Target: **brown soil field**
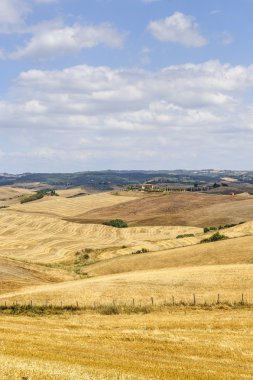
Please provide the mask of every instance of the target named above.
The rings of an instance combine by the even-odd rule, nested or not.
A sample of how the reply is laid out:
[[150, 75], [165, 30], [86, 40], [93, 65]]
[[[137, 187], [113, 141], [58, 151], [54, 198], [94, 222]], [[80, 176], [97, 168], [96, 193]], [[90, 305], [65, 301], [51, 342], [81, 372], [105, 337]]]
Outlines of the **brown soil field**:
[[238, 196], [195, 193], [185, 192], [187, 193], [151, 194], [147, 195], [142, 193], [137, 199], [124, 203], [108, 207], [88, 211], [71, 220], [83, 223], [99, 223], [105, 220], [110, 219], [120, 218], [128, 222], [133, 225], [184, 225], [200, 227], [216, 225], [215, 226], [231, 223], [238, 223], [242, 221], [252, 220], [253, 210], [253, 198], [249, 199], [248, 195], [242, 196]]
[[105, 316], [89, 314], [71, 316], [67, 315], [46, 317], [0, 316], [1, 334], [1, 351], [0, 356], [1, 380], [20, 380], [24, 375], [33, 380], [186, 380], [228, 380], [251, 379], [253, 375], [253, 356], [252, 333], [253, 325], [252, 310], [217, 310], [209, 311], [184, 309], [161, 312], [144, 315], [127, 315]]

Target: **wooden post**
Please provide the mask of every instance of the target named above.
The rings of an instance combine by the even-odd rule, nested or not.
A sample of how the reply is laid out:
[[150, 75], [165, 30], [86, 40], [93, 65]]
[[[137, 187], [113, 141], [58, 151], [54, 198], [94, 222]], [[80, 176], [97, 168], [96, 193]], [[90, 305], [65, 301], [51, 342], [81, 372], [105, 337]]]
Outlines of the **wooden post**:
[[173, 307], [175, 304], [175, 299], [173, 295], [172, 297], [172, 301]]
[[220, 294], [218, 294], [217, 299], [217, 304], [220, 304]]
[[79, 308], [79, 305], [77, 300], [76, 303], [77, 308]]
[[244, 304], [244, 294], [242, 292], [241, 303], [243, 306]]
[[31, 299], [30, 304], [32, 308], [33, 303]]
[[134, 308], [135, 305], [135, 299], [133, 297], [132, 302]]
[[151, 303], [153, 307], [154, 305], [154, 299], [155, 298], [151, 297]]
[[195, 307], [196, 303], [196, 296], [197, 295], [193, 294], [193, 304]]

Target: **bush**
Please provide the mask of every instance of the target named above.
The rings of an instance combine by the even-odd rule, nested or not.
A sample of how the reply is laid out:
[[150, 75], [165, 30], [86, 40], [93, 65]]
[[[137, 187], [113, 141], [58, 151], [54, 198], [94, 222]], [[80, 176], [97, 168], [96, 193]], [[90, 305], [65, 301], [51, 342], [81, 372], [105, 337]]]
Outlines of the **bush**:
[[127, 228], [128, 226], [128, 224], [124, 221], [120, 219], [114, 219], [116, 220], [112, 220], [104, 222], [103, 225], [112, 226], [112, 227], [121, 228]]
[[132, 254], [140, 254], [149, 252], [149, 250], [145, 248], [142, 248], [142, 249], [132, 252]]
[[179, 239], [182, 238], [192, 237], [196, 236], [193, 234], [181, 234], [183, 235], [179, 235], [175, 238]]
[[21, 202], [21, 204], [30, 202], [40, 199], [42, 199], [44, 196], [43, 192], [39, 191], [34, 194], [30, 196], [28, 196], [21, 200], [20, 204]]
[[205, 243], [214, 242], [222, 240], [224, 240], [228, 239], [228, 237], [219, 233], [220, 232], [217, 232], [209, 238], [204, 239], [199, 242], [201, 243]]
[[238, 225], [246, 223], [243, 221], [241, 222], [237, 224], [229, 224], [221, 225], [218, 227], [204, 227], [204, 233], [208, 233], [206, 232], [217, 230], [215, 231], [220, 230], [234, 227]]

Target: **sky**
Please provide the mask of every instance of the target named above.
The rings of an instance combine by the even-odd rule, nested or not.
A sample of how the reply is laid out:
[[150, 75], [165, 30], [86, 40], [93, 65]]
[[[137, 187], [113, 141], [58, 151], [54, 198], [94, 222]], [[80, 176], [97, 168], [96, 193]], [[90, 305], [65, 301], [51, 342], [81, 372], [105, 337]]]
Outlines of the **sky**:
[[253, 0], [28, 0], [0, 0], [0, 172], [16, 173], [29, 172], [66, 172], [113, 169], [117, 170], [202, 169], [206, 168], [244, 170], [253, 170], [253, 22]]

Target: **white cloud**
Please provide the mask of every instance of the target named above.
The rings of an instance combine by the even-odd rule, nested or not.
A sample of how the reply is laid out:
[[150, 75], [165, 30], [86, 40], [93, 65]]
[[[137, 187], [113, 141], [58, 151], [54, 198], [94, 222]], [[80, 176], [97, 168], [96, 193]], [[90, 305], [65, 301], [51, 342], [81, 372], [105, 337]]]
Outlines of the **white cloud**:
[[18, 31], [20, 27], [24, 25], [25, 18], [27, 14], [31, 11], [30, 7], [25, 0], [0, 0], [0, 33], [10, 33]]
[[[167, 167], [184, 166], [192, 161], [192, 166], [206, 155], [206, 142], [216, 158], [226, 153], [230, 158], [234, 157], [235, 141], [238, 149], [250, 149], [251, 134], [253, 130], [253, 104], [245, 102], [244, 98], [249, 88], [253, 88], [253, 67], [224, 65], [217, 61], [211, 61], [200, 64], [189, 64], [170, 66], [155, 72], [147, 70], [133, 69], [114, 69], [107, 67], [77, 66], [62, 70], [49, 71], [33, 70], [22, 73], [18, 78], [12, 91], [13, 97], [0, 102], [0, 128], [3, 142], [11, 136], [17, 139], [15, 154], [26, 166], [33, 156], [35, 162], [52, 162], [52, 157], [55, 157], [53, 170], [72, 170], [82, 163], [91, 168], [104, 168], [115, 167], [115, 161], [118, 168], [142, 167], [151, 168]], [[17, 129], [12, 133], [13, 128]]]
[[179, 43], [188, 47], [201, 47], [207, 44], [207, 40], [200, 34], [198, 29], [198, 25], [193, 17], [179, 12], [176, 12], [171, 16], [161, 20], [151, 21], [148, 26], [148, 30], [151, 32], [154, 37], [161, 41], [168, 42], [174, 42]]
[[54, 24], [58, 22], [52, 22], [52, 26], [50, 23], [41, 24], [32, 28], [34, 35], [26, 45], [26, 46], [18, 48], [15, 52], [9, 54], [8, 59], [22, 59], [29, 58], [40, 59], [62, 55], [73, 52], [79, 52], [84, 49], [91, 48], [102, 44], [112, 48], [120, 48], [123, 44], [125, 36], [109, 24], [89, 25], [57, 26]]

